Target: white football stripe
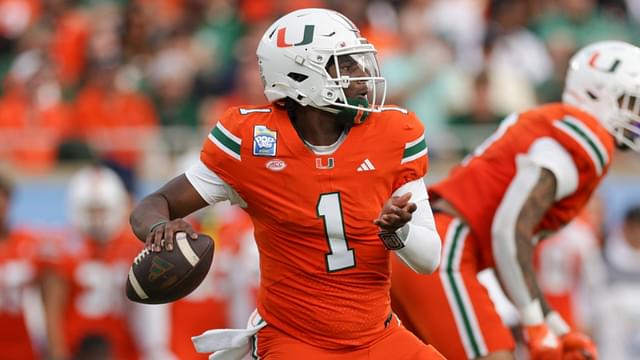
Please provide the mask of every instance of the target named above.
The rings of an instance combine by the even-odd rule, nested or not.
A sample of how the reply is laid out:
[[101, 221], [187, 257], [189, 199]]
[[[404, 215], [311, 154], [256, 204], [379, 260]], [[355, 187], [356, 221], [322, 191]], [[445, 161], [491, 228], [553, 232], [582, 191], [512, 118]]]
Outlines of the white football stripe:
[[252, 113], [270, 113], [272, 109], [268, 108], [250, 109], [240, 108], [240, 114], [242, 115], [246, 115]]
[[225, 135], [231, 140], [237, 144], [241, 146], [242, 140], [241, 138], [236, 136], [224, 127], [222, 123], [220, 122], [219, 121], [216, 125], [217, 128]]
[[421, 136], [414, 140], [405, 144], [405, 150], [414, 146], [422, 141], [426, 140], [425, 139], [424, 134], [424, 132]]
[[193, 250], [191, 246], [187, 237], [186, 233], [182, 232], [176, 234], [176, 240], [178, 247], [182, 254], [191, 265], [194, 266], [199, 262], [199, 258]]
[[134, 274], [132, 269], [131, 267], [128, 274], [128, 278], [134, 290], [138, 296], [142, 299], [146, 299], [149, 297], [148, 296], [142, 288]]

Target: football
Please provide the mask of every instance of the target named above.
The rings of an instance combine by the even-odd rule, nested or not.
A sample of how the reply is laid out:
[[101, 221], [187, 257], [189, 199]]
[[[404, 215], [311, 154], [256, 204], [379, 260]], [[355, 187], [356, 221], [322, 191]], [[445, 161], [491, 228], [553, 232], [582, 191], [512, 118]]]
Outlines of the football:
[[168, 251], [163, 248], [161, 252], [152, 252], [145, 248], [135, 258], [129, 270], [126, 288], [127, 297], [133, 301], [146, 304], [161, 304], [171, 302], [184, 297], [193, 291], [205, 278], [212, 264], [215, 244], [212, 238], [201, 233], [196, 240], [189, 239], [184, 231], [176, 234], [173, 251]]

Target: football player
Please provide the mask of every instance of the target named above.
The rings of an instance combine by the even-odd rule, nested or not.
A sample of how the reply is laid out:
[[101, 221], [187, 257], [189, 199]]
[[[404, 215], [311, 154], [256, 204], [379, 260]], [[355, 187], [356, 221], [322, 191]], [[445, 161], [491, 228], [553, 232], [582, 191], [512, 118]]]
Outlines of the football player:
[[35, 285], [41, 267], [38, 243], [34, 236], [26, 231], [9, 228], [9, 209], [12, 193], [12, 187], [6, 179], [0, 177], [0, 329], [0, 358], [8, 360], [31, 359], [36, 359], [36, 352], [27, 327], [24, 304], [25, 291]]
[[[82, 169], [69, 180], [68, 207], [72, 230], [60, 245], [61, 250], [44, 276], [43, 294], [48, 336], [48, 351], [51, 358], [61, 359], [89, 354], [106, 358], [126, 359], [155, 358], [173, 358], [168, 352], [168, 341], [161, 335], [155, 335], [157, 331], [167, 331], [166, 322], [156, 326], [146, 323], [151, 319], [157, 324], [159, 320], [158, 309], [130, 302], [125, 298], [125, 284], [130, 263], [140, 250], [139, 243], [126, 224], [127, 214], [130, 208], [128, 195], [122, 182], [116, 173], [105, 167], [91, 167]], [[147, 331], [146, 326], [152, 326], [156, 332]], [[153, 343], [152, 339], [159, 339], [160, 343]]]
[[[196, 210], [226, 199], [244, 208], [252, 219], [260, 258], [260, 285], [256, 315], [245, 332], [221, 331], [207, 333], [194, 341], [199, 351], [216, 351], [215, 356], [252, 350], [254, 356], [267, 359], [424, 359], [441, 357], [433, 347], [425, 345], [400, 325], [390, 308], [390, 253], [396, 255], [413, 271], [430, 274], [439, 264], [440, 245], [423, 181], [427, 168], [427, 153], [423, 126], [414, 114], [399, 108], [384, 108], [385, 80], [379, 73], [374, 46], [365, 40], [351, 21], [337, 12], [321, 9], [303, 9], [285, 15], [269, 27], [261, 39], [257, 50], [258, 62], [268, 103], [263, 105], [234, 107], [227, 110], [205, 140], [198, 163], [140, 202], [130, 217], [135, 234], [152, 250], [173, 249], [175, 232], [183, 231], [195, 239], [196, 233], [182, 218]], [[247, 341], [237, 341], [240, 332]]]
[[442, 263], [437, 273], [421, 277], [394, 265], [392, 299], [400, 318], [422, 339], [434, 345], [451, 359], [513, 359], [514, 338], [501, 321], [487, 293], [475, 277], [481, 269], [495, 267], [505, 291], [519, 311], [530, 355], [534, 359], [596, 359], [597, 353], [594, 344], [585, 336], [576, 332], [548, 305], [537, 284], [532, 263], [534, 249], [546, 233], [560, 229], [579, 213], [609, 169], [615, 145], [640, 151], [640, 49], [627, 43], [608, 41], [593, 44], [580, 50], [571, 59], [561, 103], [548, 104], [507, 117], [495, 133], [482, 144], [445, 179], [431, 187], [436, 223], [443, 242]]

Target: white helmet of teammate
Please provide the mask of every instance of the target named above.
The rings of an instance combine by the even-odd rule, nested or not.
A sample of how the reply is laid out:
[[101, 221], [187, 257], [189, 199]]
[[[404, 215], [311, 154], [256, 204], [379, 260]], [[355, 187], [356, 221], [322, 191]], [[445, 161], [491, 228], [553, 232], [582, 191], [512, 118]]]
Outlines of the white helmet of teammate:
[[82, 169], [71, 178], [68, 187], [68, 208], [71, 225], [78, 231], [94, 240], [101, 242], [109, 241], [120, 231], [126, 223], [128, 208], [128, 196], [125, 188], [119, 176], [111, 169], [100, 166], [90, 166]]
[[640, 151], [640, 48], [621, 41], [604, 41], [592, 44], [580, 50], [571, 58], [567, 74], [563, 96], [563, 102], [577, 107], [595, 116], [616, 139], [619, 144], [623, 144], [636, 151]]
[[[257, 51], [258, 61], [267, 99], [272, 102], [289, 97], [304, 106], [308, 105], [333, 113], [337, 113], [346, 108], [371, 112], [378, 112], [383, 105], [386, 93], [386, 81], [380, 74], [376, 58], [376, 49], [363, 38], [355, 25], [343, 15], [335, 11], [323, 9], [302, 9], [290, 13], [277, 20], [269, 27], [261, 39]], [[366, 81], [368, 92], [366, 102], [347, 98], [344, 91], [352, 81]], [[354, 77], [340, 73], [339, 56], [348, 55], [360, 68], [362, 76]], [[336, 76], [332, 77], [327, 70], [327, 64], [336, 64]]]

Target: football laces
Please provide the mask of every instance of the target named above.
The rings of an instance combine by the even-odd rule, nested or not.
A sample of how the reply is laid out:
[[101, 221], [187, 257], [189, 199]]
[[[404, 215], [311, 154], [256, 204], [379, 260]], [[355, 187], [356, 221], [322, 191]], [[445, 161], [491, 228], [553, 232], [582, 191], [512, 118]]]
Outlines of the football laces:
[[150, 252], [151, 251], [147, 248], [144, 248], [134, 259], [134, 264], [139, 264], [142, 259], [147, 256]]

